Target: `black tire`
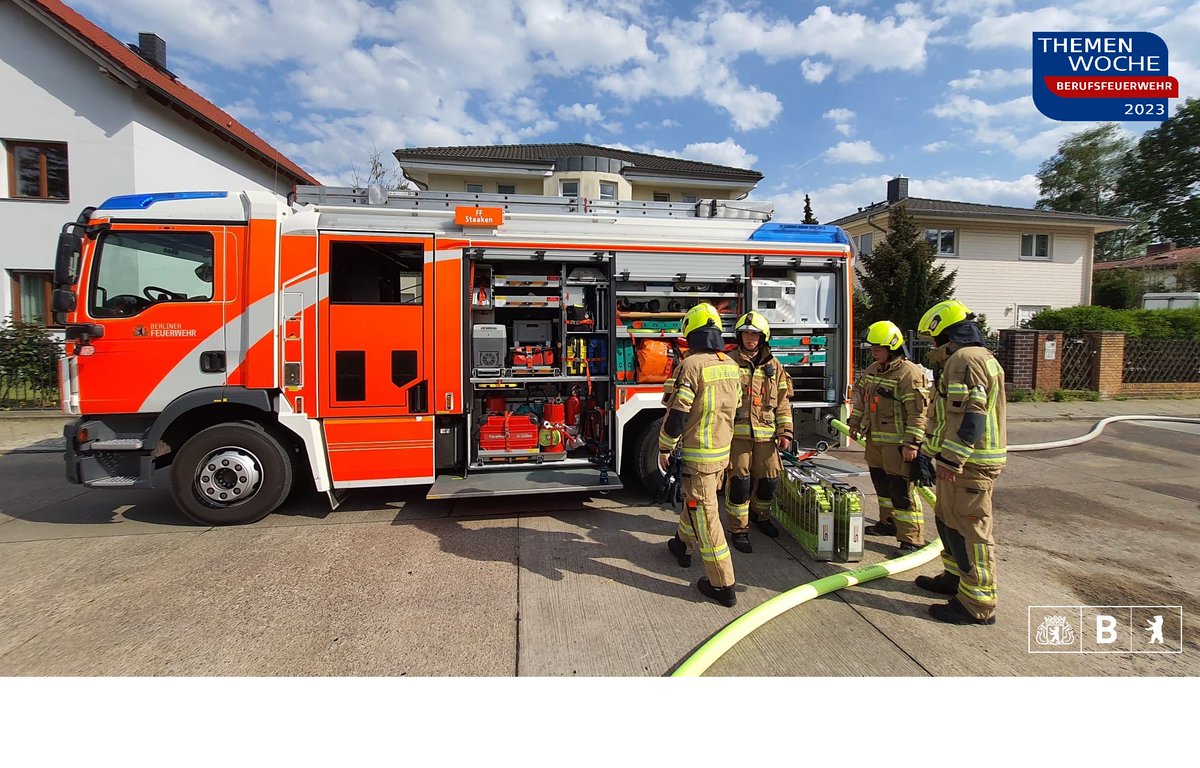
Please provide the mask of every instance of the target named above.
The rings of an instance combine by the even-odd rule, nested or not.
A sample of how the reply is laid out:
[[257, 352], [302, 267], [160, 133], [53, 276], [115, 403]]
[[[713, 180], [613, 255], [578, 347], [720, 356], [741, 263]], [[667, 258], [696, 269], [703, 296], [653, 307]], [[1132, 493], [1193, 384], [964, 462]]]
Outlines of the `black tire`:
[[657, 495], [662, 488], [663, 475], [658, 466], [659, 449], [658, 444], [658, 436], [664, 419], [660, 417], [649, 423], [638, 437], [635, 450], [633, 468], [644, 489], [653, 495]]
[[288, 451], [259, 424], [244, 421], [216, 425], [202, 430], [183, 444], [171, 466], [171, 494], [177, 505], [190, 519], [205, 525], [230, 525], [254, 522], [271, 513], [287, 498], [293, 484], [293, 463]]

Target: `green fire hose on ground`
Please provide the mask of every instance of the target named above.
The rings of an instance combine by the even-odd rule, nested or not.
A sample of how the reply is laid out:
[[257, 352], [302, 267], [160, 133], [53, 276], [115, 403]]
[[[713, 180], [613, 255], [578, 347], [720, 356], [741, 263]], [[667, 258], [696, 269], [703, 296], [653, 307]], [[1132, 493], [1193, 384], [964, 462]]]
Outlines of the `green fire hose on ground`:
[[[905, 556], [846, 572], [831, 575], [794, 588], [775, 597], [749, 611], [721, 629], [678, 666], [671, 677], [693, 677], [701, 675], [726, 652], [756, 629], [789, 610], [815, 598], [847, 587], [894, 575], [917, 568], [939, 557], [942, 549], [940, 539], [935, 539], [922, 548]], [[930, 488], [918, 486], [918, 491], [932, 507], [937, 499]], [[844, 435], [850, 437], [848, 425], [834, 419], [830, 425]]]
[[[941, 539], [936, 539], [924, 547], [905, 556], [848, 572], [836, 574], [799, 586], [779, 595], [756, 607], [724, 627], [691, 655], [671, 675], [675, 677], [700, 676], [728, 650], [759, 627], [790, 609], [822, 595], [847, 587], [914, 569], [931, 561], [941, 554]], [[1131, 415], [1110, 417], [1099, 421], [1090, 432], [1082, 436], [1065, 440], [1024, 445], [1007, 446], [1011, 452], [1044, 450], [1078, 445], [1097, 437], [1109, 423], [1124, 421], [1163, 421], [1196, 424], [1200, 419], [1185, 417]], [[933, 507], [937, 497], [929, 487], [917, 486], [918, 493]], [[829, 422], [835, 430], [852, 439], [848, 425], [836, 419]]]

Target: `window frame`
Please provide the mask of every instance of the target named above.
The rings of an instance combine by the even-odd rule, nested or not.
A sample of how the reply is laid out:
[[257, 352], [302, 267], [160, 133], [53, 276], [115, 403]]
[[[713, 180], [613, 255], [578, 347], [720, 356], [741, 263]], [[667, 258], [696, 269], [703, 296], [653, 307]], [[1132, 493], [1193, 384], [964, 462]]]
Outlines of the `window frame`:
[[[1023, 232], [1020, 236], [1020, 243], [1018, 253], [1019, 260], [1026, 261], [1053, 261], [1053, 235], [1046, 232]], [[1045, 238], [1045, 256], [1040, 256], [1036, 255], [1038, 250], [1037, 244], [1039, 238]], [[1031, 238], [1031, 254], [1026, 256], [1025, 249], [1026, 238]]]
[[[1051, 309], [1051, 305], [1024, 305], [1017, 303], [1016, 322], [1018, 328], [1025, 328], [1022, 322], [1026, 322], [1039, 312]], [[1029, 309], [1034, 310], [1026, 320], [1022, 321], [1021, 317], [1023, 312]]]
[[669, 192], [652, 191], [652, 202], [671, 202], [671, 196]]
[[681, 193], [681, 202], [688, 204], [695, 204], [699, 202], [699, 198], [698, 195], [687, 193]]
[[[49, 202], [70, 202], [70, 181], [68, 144], [64, 142], [41, 141], [16, 139], [3, 139], [7, 167], [8, 199], [44, 201]], [[39, 150], [39, 195], [21, 194], [18, 179], [16, 150], [19, 148], [31, 148]], [[60, 197], [50, 195], [47, 155], [48, 149], [61, 149], [65, 169], [64, 176], [65, 194]]]
[[[580, 183], [580, 179], [559, 179], [559, 197], [571, 197], [578, 198], [580, 195], [579, 189]], [[567, 193], [566, 188], [568, 184], [574, 185], [575, 191], [572, 193]]]
[[[857, 236], [855, 245], [857, 250], [860, 255], [870, 255], [873, 250], [873, 232], [868, 232]], [[867, 247], [863, 248], [863, 243], [865, 240], [867, 244]]]
[[497, 184], [497, 194], [505, 194], [512, 195], [516, 194], [516, 184]]
[[11, 318], [13, 323], [19, 323], [28, 324], [23, 317], [20, 288], [21, 276], [34, 276], [43, 278], [42, 296], [43, 306], [43, 315], [40, 325], [46, 328], [61, 328], [65, 326], [56, 323], [52, 306], [53, 272], [44, 270], [20, 269], [11, 269], [7, 271], [10, 276], [10, 294], [12, 302]]
[[484, 186], [482, 183], [464, 182], [464, 189], [466, 193], [479, 194], [484, 193]]
[[[924, 230], [926, 241], [934, 245], [936, 257], [949, 258], [957, 258], [959, 254], [958, 247], [959, 243], [958, 230], [953, 228], [925, 227]], [[948, 233], [953, 237], [954, 249], [950, 251], [942, 251], [943, 236]], [[930, 233], [937, 233], [935, 237], [936, 243], [930, 239]]]
[[[598, 187], [598, 200], [618, 200], [618, 186], [616, 182], [608, 181], [600, 181]], [[611, 196], [605, 196], [605, 187], [611, 188]]]

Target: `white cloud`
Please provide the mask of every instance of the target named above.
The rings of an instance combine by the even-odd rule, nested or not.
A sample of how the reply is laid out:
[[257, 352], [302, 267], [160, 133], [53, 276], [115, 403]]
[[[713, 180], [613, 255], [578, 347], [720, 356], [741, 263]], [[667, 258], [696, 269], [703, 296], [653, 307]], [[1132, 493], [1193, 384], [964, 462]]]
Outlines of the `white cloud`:
[[591, 123], [599, 122], [603, 120], [603, 116], [598, 107], [593, 103], [589, 103], [584, 105], [577, 102], [569, 106], [561, 105], [556, 109], [556, 116], [563, 120], [570, 120]]
[[841, 142], [828, 150], [824, 156], [829, 162], [842, 163], [865, 164], [879, 162], [885, 158], [872, 146], [871, 141], [856, 141], [854, 142]]
[[950, 88], [956, 90], [995, 89], [1019, 85], [1030, 86], [1032, 78], [1032, 68], [1022, 68], [1013, 70], [995, 69], [985, 71], [977, 69], [971, 69], [966, 77], [949, 81]]
[[1031, 50], [1033, 32], [1051, 30], [1089, 31], [1107, 28], [1107, 22], [1091, 14], [1081, 13], [1062, 8], [1047, 7], [1028, 12], [1019, 12], [1004, 16], [987, 15], [972, 25], [967, 35], [968, 47], [975, 48], [1017, 47]]
[[801, 63], [801, 69], [803, 77], [809, 82], [816, 84], [820, 84], [833, 73], [834, 69], [833, 64], [822, 61], [816, 61], [809, 59], [804, 59]]
[[690, 144], [684, 147], [679, 157], [716, 164], [746, 169], [751, 169], [758, 160], [757, 156], [749, 152], [730, 137], [720, 142], [700, 142]]
[[832, 121], [835, 125], [835, 129], [844, 136], [850, 136], [853, 132], [853, 126], [849, 123], [857, 116], [854, 111], [844, 108], [835, 108], [822, 113], [822, 118]]
[[[815, 214], [821, 222], [830, 222], [852, 214], [863, 208], [886, 199], [886, 184], [895, 174], [877, 174], [807, 190], [776, 190], [759, 198], [774, 201], [777, 221], [800, 221], [803, 217], [804, 195], [809, 193]], [[1031, 173], [1010, 180], [959, 176], [931, 179], [909, 179], [909, 192], [910, 196], [954, 201], [1031, 208], [1039, 195], [1037, 177]]]
[[937, 153], [951, 146], [951, 143], [945, 140], [941, 141], [933, 142], [922, 146], [922, 151], [929, 153]]

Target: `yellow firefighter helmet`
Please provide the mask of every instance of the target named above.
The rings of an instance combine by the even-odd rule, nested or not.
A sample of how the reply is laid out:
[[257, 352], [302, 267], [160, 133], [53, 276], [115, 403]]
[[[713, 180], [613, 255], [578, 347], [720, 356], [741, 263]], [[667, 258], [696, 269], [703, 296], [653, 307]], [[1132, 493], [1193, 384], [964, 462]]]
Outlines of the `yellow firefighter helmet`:
[[751, 311], [742, 315], [737, 321], [734, 329], [736, 333], [747, 332], [757, 332], [762, 334], [762, 340], [765, 342], [769, 341], [771, 335], [770, 326], [765, 317], [756, 311]]
[[710, 303], [702, 302], [690, 308], [686, 313], [681, 323], [681, 331], [685, 337], [694, 331], [709, 325], [715, 326], [719, 332], [723, 329], [719, 312]]
[[918, 324], [918, 333], [923, 336], [934, 338], [948, 327], [973, 317], [971, 310], [964, 304], [957, 300], [952, 299], [940, 302], [929, 309], [922, 317]]
[[866, 335], [866, 342], [873, 346], [882, 346], [894, 351], [902, 347], [904, 340], [902, 332], [897, 325], [890, 321], [879, 321], [869, 326]]

